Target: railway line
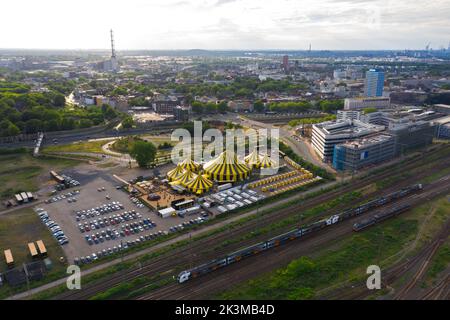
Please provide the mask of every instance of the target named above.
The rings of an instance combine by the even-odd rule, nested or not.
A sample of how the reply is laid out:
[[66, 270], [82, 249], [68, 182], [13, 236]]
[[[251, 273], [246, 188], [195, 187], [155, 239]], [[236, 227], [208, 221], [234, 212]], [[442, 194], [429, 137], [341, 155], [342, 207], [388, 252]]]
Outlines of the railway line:
[[448, 300], [450, 295], [450, 275], [447, 274], [438, 284], [429, 290], [421, 297], [420, 296], [420, 300]]
[[[202, 299], [207, 298], [212, 294], [225, 290], [235, 284], [246, 280], [290, 262], [291, 260], [312, 252], [317, 248], [330, 243], [341, 237], [353, 232], [352, 229], [353, 224], [359, 218], [353, 218], [324, 230], [320, 231], [316, 236], [312, 235], [304, 240], [293, 241], [287, 245], [266, 251], [253, 257], [203, 276], [184, 284], [174, 283], [139, 297], [140, 300], [155, 299]], [[433, 198], [450, 191], [450, 183], [448, 182], [443, 185], [435, 184], [421, 194], [414, 194], [398, 201], [388, 207], [410, 204], [412, 206], [422, 203], [424, 199]], [[387, 209], [383, 207], [384, 208], [373, 212], [374, 215], [381, 211]]]
[[[330, 192], [277, 212], [274, 214], [269, 214], [253, 220], [228, 232], [223, 232], [192, 243], [186, 247], [175, 249], [168, 253], [154, 259], [144, 265], [119, 272], [101, 281], [83, 286], [82, 290], [73, 292], [69, 291], [62, 294], [57, 297], [59, 299], [87, 299], [100, 292], [104, 291], [121, 283], [127, 282], [136, 278], [145, 276], [152, 277], [156, 274], [164, 272], [171, 269], [176, 269], [181, 265], [191, 265], [212, 256], [231, 250], [228, 246], [222, 250], [211, 250], [208, 252], [196, 255], [195, 252], [200, 252], [205, 249], [207, 243], [219, 243], [228, 239], [242, 235], [252, 231], [261, 226], [265, 226], [275, 221], [297, 214], [298, 210], [305, 210], [341, 195], [349, 191], [369, 185], [376, 181], [392, 176], [393, 172], [388, 170], [379, 176], [369, 177], [362, 181], [358, 181], [339, 190]], [[417, 176], [405, 180], [390, 187], [382, 191], [384, 192], [408, 183], [409, 180], [415, 180], [422, 176], [426, 176], [450, 164], [450, 159], [428, 169], [423, 171]], [[415, 161], [409, 161], [403, 168], [403, 170], [411, 169], [417, 167], [416, 158]], [[245, 245], [246, 241], [242, 241], [230, 247], [234, 248]], [[255, 239], [250, 239], [246, 242], [255, 242]], [[393, 171], [396, 172], [398, 169], [394, 167]], [[425, 163], [422, 165], [428, 165], [431, 163]], [[379, 194], [382, 192], [377, 192], [374, 194]], [[441, 149], [434, 152], [443, 150]]]
[[[450, 221], [447, 222], [438, 234], [414, 256], [409, 258], [402, 262], [393, 266], [382, 272], [382, 286], [391, 290], [393, 290], [392, 285], [403, 276], [431, 257], [435, 252], [435, 251], [442, 242], [448, 235], [448, 229]], [[368, 291], [364, 283], [360, 283], [359, 285], [346, 286], [332, 291], [332, 292], [321, 296], [321, 299], [325, 299], [355, 300], [363, 299], [374, 293], [372, 291]], [[406, 298], [405, 291], [397, 293], [397, 300], [404, 299]], [[415, 280], [413, 277], [409, 283]]]

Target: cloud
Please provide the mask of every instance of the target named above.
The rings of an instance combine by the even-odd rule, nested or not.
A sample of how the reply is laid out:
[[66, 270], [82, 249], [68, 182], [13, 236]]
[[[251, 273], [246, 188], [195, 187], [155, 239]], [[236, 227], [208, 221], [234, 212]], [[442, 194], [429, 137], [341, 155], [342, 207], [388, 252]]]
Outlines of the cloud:
[[[21, 12], [21, 23], [17, 24], [15, 15], [4, 15], [0, 21], [0, 29], [12, 31], [0, 34], [0, 46], [20, 48], [109, 48], [108, 30], [113, 27], [118, 50], [131, 49], [186, 49], [193, 48], [216, 49], [273, 49], [277, 48], [304, 49], [311, 43], [315, 49], [376, 49], [421, 48], [430, 41], [435, 47], [448, 44], [450, 29], [450, 0], [428, 0], [425, 5], [412, 5], [409, 0], [224, 0], [113, 0], [107, 1], [78, 0], [75, 6], [74, 1], [66, 1], [56, 7], [54, 0], [16, 0], [2, 2], [2, 12]], [[79, 23], [87, 19], [90, 23]]]

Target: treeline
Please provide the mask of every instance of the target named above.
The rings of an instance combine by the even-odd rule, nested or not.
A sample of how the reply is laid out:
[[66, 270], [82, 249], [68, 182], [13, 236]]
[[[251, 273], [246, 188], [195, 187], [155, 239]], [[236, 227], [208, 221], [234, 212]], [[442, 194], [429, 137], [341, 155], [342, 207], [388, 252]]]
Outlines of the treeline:
[[323, 122], [328, 121], [334, 120], [336, 119], [336, 115], [330, 115], [328, 116], [316, 118], [309, 118], [295, 119], [288, 122], [289, 126], [294, 127], [303, 124], [314, 124]]
[[35, 133], [41, 131], [47, 131], [70, 130], [78, 128], [86, 128], [103, 123], [118, 116], [118, 113], [111, 107], [107, 105], [100, 107], [91, 107], [84, 109], [79, 108], [71, 110], [65, 108], [65, 97], [60, 93], [52, 90], [48, 92], [37, 93], [28, 91], [30, 89], [21, 84], [3, 82], [0, 85], [0, 99], [0, 136], [14, 136], [22, 133], [29, 134]]
[[197, 101], [195, 101], [191, 104], [192, 108], [192, 112], [200, 114], [206, 114], [223, 113], [227, 111], [228, 109], [227, 103], [226, 101], [222, 101], [218, 103], [211, 102], [205, 103]]
[[269, 103], [267, 107], [270, 111], [279, 112], [292, 112], [297, 113], [306, 112], [310, 110], [318, 110], [323, 112], [330, 113], [343, 109], [344, 105], [344, 101], [340, 99], [336, 100], [322, 100], [315, 104], [308, 101], [287, 102]]
[[335, 180], [335, 176], [331, 173], [324, 169], [311, 163], [306, 161], [301, 157], [296, 154], [289, 146], [284, 143], [280, 141], [279, 144], [279, 150], [283, 152], [290, 158], [312, 173], [321, 177], [325, 179], [331, 180]]

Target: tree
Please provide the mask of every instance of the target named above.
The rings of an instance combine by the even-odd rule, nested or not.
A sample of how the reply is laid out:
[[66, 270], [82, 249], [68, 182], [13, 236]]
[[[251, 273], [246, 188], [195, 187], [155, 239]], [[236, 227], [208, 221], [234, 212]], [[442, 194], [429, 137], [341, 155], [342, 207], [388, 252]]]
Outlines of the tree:
[[154, 143], [143, 141], [136, 141], [133, 145], [130, 151], [130, 155], [135, 159], [140, 167], [146, 167], [150, 162], [154, 161], [156, 153], [156, 147], [152, 144]]
[[57, 107], [64, 107], [65, 105], [65, 96], [61, 94], [56, 94], [53, 100], [53, 104]]
[[256, 100], [253, 107], [256, 112], [260, 112], [264, 111], [264, 104], [261, 100], [257, 100], [257, 102]]
[[134, 121], [132, 117], [131, 116], [127, 116], [122, 122], [122, 127], [125, 129], [129, 129], [133, 127], [134, 123]]

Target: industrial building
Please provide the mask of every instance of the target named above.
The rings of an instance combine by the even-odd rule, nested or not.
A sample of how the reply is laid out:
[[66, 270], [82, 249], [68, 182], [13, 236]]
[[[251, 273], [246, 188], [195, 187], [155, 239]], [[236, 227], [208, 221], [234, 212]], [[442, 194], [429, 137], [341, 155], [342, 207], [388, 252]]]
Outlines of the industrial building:
[[355, 98], [348, 98], [344, 100], [344, 110], [362, 110], [367, 108], [386, 109], [390, 108], [390, 98], [388, 97], [359, 97]]
[[395, 158], [396, 149], [394, 136], [383, 133], [381, 134], [377, 134], [335, 146], [333, 157], [333, 167], [339, 171], [354, 171], [371, 164], [375, 164]]
[[313, 125], [312, 134], [312, 145], [314, 149], [324, 162], [329, 162], [333, 160], [334, 147], [335, 145], [354, 140], [374, 133], [383, 131], [386, 127], [366, 123], [356, 120], [346, 120], [344, 121], [329, 121]]

